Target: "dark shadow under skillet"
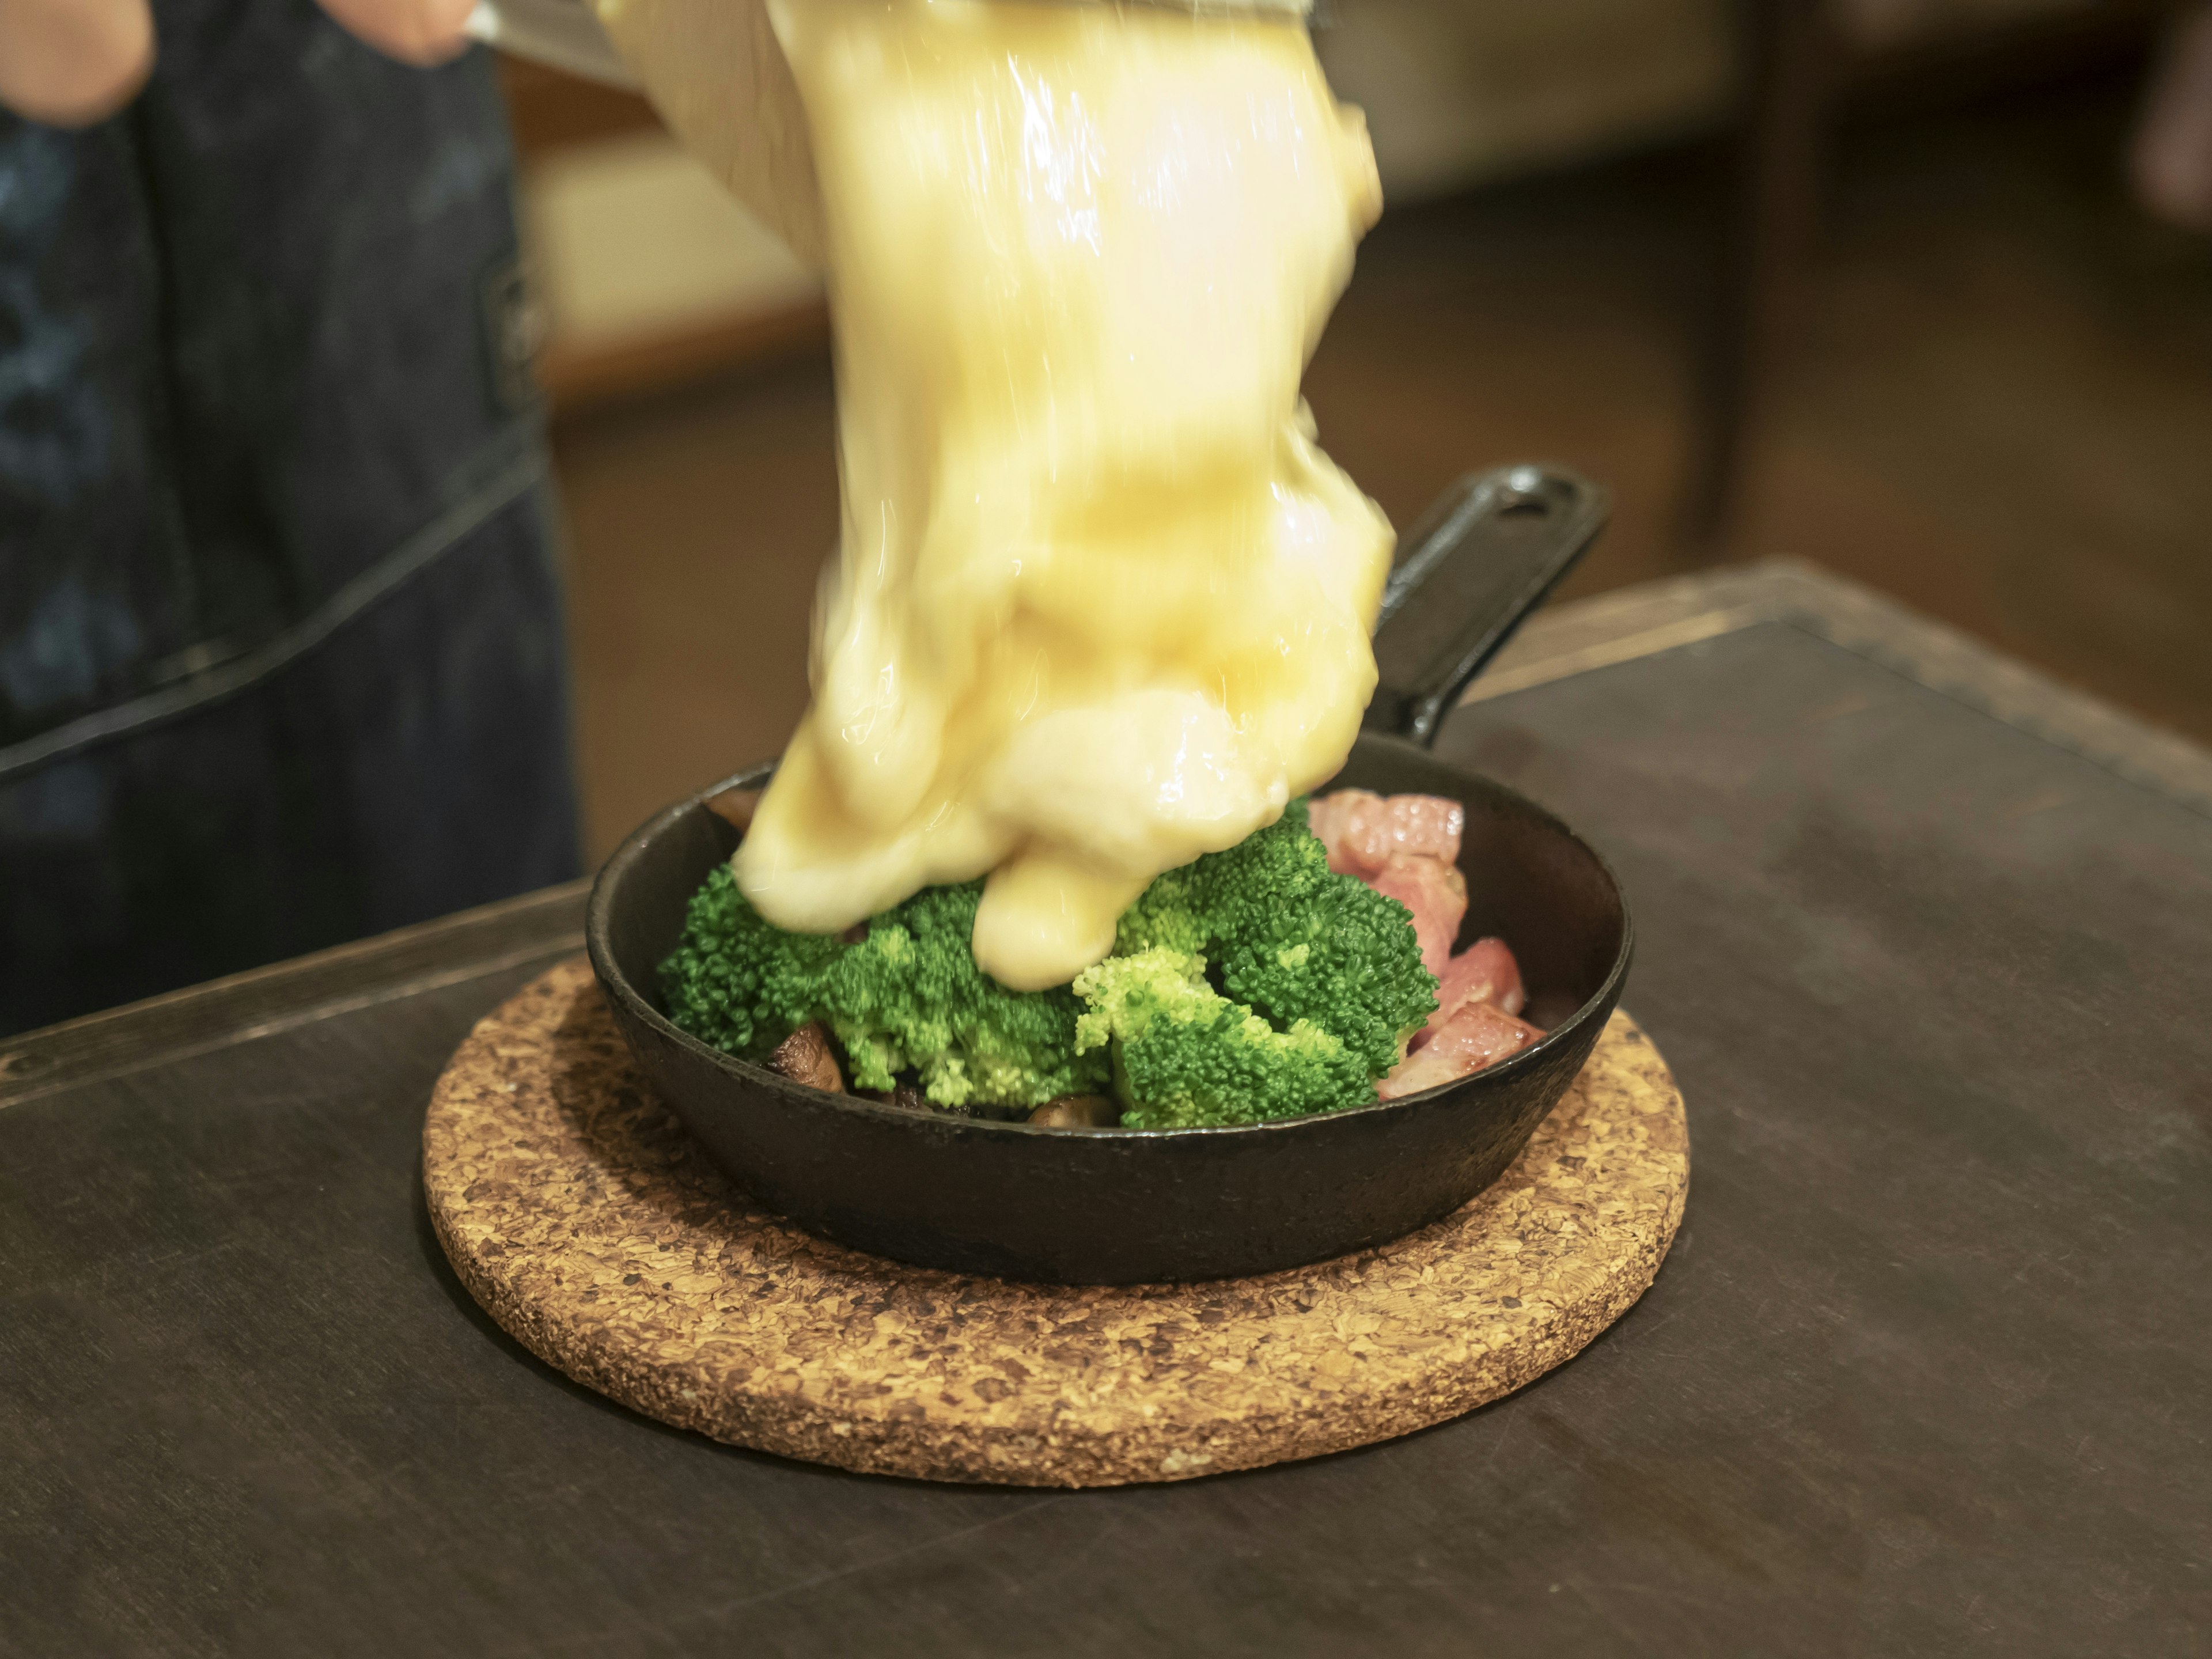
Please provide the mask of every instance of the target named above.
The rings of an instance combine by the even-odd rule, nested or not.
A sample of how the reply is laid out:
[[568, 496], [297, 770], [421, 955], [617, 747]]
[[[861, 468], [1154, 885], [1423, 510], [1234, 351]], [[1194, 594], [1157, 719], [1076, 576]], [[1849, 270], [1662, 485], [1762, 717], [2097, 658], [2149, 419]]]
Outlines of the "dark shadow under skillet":
[[1395, 574], [1376, 640], [1383, 681], [1355, 750], [1333, 787], [1442, 795], [1464, 803], [1468, 821], [1459, 862], [1471, 900], [1459, 943], [1499, 934], [1519, 957], [1542, 1041], [1486, 1071], [1395, 1102], [1258, 1125], [1193, 1130], [1058, 1129], [968, 1118], [824, 1093], [708, 1047], [671, 1024], [659, 1011], [656, 968], [680, 937], [687, 902], [714, 866], [733, 852], [739, 831], [702, 803], [709, 795], [763, 786], [774, 767], [762, 764], [658, 815], [626, 839], [599, 873], [587, 912], [587, 947], [612, 1012], [648, 1079], [723, 1169], [769, 1209], [840, 1243], [923, 1266], [1043, 1283], [1129, 1283], [1245, 1275], [1292, 1267], [1390, 1240], [1451, 1212], [1502, 1174], [1586, 1060], [1619, 998], [1632, 955], [1632, 926], [1620, 884], [1600, 856], [1563, 823], [1511, 789], [1437, 761], [1425, 747], [1467, 682], [1594, 538], [1606, 514], [1604, 493], [1565, 472], [1522, 466], [1465, 479], [1430, 515]]

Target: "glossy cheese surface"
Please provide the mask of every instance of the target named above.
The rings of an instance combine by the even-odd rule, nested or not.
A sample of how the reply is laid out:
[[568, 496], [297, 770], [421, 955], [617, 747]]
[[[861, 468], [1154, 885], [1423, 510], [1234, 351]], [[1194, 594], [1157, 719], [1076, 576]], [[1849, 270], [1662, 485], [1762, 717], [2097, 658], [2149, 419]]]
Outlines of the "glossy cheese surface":
[[1382, 515], [1319, 450], [1297, 390], [1303, 368], [1380, 203], [1364, 123], [1328, 93], [1303, 24], [1132, 9], [959, 0], [778, 0], [770, 11], [805, 105], [820, 190], [837, 350], [844, 522], [816, 616], [812, 702], [735, 862], [743, 889], [771, 921], [806, 932], [841, 930], [927, 884], [990, 875], [973, 941], [980, 965], [1020, 989], [1062, 983], [1109, 950], [1117, 915], [1156, 873], [1241, 840], [1341, 763], [1376, 678], [1369, 639], [1393, 540]]

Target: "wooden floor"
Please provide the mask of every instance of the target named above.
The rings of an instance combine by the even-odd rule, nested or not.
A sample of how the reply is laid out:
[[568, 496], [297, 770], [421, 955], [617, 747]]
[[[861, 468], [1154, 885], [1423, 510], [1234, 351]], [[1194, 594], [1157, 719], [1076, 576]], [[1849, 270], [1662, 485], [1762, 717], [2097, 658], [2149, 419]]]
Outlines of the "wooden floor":
[[[1726, 558], [1795, 554], [1856, 577], [2164, 724], [2212, 739], [2212, 244], [2150, 226], [2129, 207], [2118, 183], [2131, 88], [2117, 81], [1847, 133], [1794, 358], [1760, 422], [1735, 538], [1721, 550], [1692, 544], [1680, 532], [1693, 337], [1705, 286], [1717, 157], [1681, 153], [1511, 185], [1389, 215], [1362, 248], [1358, 271], [1308, 377], [1325, 446], [1402, 525], [1460, 471], [1522, 457], [1563, 461], [1615, 486], [1615, 525], [1567, 590], [1583, 593]], [[834, 408], [827, 361], [811, 355], [717, 386], [566, 421], [556, 438], [573, 540], [573, 599], [588, 837], [598, 852], [665, 800], [780, 747], [803, 706], [806, 624], [817, 568], [836, 535]]]

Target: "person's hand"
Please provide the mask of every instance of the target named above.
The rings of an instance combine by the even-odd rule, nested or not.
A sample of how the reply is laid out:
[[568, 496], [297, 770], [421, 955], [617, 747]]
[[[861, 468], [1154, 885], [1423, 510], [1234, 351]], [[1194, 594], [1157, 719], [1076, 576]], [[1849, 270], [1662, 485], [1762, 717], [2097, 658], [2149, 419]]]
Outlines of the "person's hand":
[[[147, 0], [0, 0], [0, 104], [30, 120], [62, 126], [82, 126], [106, 118], [133, 97], [150, 71], [155, 55], [154, 29]], [[404, 63], [425, 67], [450, 60], [467, 46], [463, 27], [474, 0], [321, 0], [330, 15], [364, 43]]]
[[433, 66], [458, 56], [469, 44], [462, 30], [475, 0], [319, 0], [325, 12], [359, 40], [398, 61], [420, 67]]
[[146, 0], [0, 0], [0, 104], [32, 121], [60, 125], [81, 125], [102, 118], [129, 100], [145, 80], [154, 59], [153, 27]]

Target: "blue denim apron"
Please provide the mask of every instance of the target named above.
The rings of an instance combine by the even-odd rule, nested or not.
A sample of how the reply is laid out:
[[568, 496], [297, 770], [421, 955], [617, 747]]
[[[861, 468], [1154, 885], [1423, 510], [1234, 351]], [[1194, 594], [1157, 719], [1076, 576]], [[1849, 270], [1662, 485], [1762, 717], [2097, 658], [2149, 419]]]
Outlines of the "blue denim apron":
[[578, 869], [562, 621], [540, 412], [530, 386], [504, 114], [484, 53], [428, 73], [394, 65], [355, 42], [306, 0], [180, 0], [155, 6], [161, 59], [149, 86], [121, 116], [78, 133], [0, 117], [0, 1032], [21, 1029], [547, 884]]

